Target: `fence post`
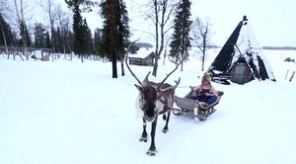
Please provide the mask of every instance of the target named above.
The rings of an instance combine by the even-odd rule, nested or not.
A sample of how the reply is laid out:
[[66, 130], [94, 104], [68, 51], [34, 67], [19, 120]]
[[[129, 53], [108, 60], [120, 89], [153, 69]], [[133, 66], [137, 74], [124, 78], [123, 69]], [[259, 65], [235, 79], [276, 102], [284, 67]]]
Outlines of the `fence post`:
[[294, 77], [295, 72], [294, 70], [291, 76], [289, 81], [291, 82], [292, 81]]
[[285, 80], [287, 80], [288, 72], [289, 74], [289, 69], [287, 69], [286, 76], [285, 75]]

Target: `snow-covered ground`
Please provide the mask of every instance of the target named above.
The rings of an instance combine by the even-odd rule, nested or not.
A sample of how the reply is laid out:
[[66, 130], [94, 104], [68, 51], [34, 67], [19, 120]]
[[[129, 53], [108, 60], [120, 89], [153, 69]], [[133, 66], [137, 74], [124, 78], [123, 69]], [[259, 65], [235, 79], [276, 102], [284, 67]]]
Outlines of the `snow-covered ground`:
[[[126, 76], [121, 76], [117, 79], [111, 79], [111, 63], [86, 60], [83, 64], [77, 59], [70, 61], [61, 59], [53, 62], [11, 60], [7, 60], [4, 56], [0, 54], [0, 164], [109, 164], [124, 163], [185, 164], [193, 163], [210, 164], [289, 164], [296, 163], [296, 140], [295, 121], [296, 110], [294, 106], [296, 94], [296, 78], [291, 82], [284, 78], [289, 68], [288, 78], [296, 68], [296, 63], [283, 62], [287, 56], [296, 59], [295, 51], [266, 51], [265, 55], [273, 69], [277, 82], [268, 81], [260, 82], [256, 80], [244, 85], [233, 84], [229, 85], [213, 84], [217, 90], [222, 90], [225, 94], [222, 98], [216, 112], [204, 122], [196, 122], [191, 115], [178, 116], [172, 115], [169, 126], [169, 132], [165, 134], [161, 132], [165, 122], [159, 118], [156, 134], [156, 145], [158, 152], [155, 157], [150, 157], [145, 154], [151, 142], [145, 143], [138, 142], [142, 131], [142, 120], [137, 114], [135, 107], [135, 99], [137, 95], [137, 90], [134, 86], [135, 81], [126, 68]], [[178, 70], [166, 81], [171, 83], [181, 76], [181, 85], [176, 91], [176, 95], [183, 96], [189, 91], [188, 85], [197, 85], [200, 81], [199, 77], [204, 73], [200, 71], [200, 64], [199, 57], [193, 55], [190, 60], [185, 64], [183, 73]], [[174, 66], [167, 61], [163, 66], [161, 60], [157, 78], [150, 76], [150, 80], [161, 81]], [[152, 67], [135, 66], [131, 66], [139, 79], [143, 79], [148, 71], [152, 71]], [[214, 57], [208, 57], [206, 63], [206, 69]], [[147, 129], [150, 133], [150, 125]]]

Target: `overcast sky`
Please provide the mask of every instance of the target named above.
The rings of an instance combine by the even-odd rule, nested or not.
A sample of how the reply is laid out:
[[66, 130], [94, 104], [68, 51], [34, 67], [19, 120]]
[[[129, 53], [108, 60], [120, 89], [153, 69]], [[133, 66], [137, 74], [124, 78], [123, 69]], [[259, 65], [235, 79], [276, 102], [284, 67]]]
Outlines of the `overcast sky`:
[[259, 43], [263, 46], [296, 46], [296, 24], [294, 20], [296, 15], [295, 8], [296, 1], [290, 0], [241, 0], [196, 0], [192, 2], [192, 15], [196, 16], [197, 15], [205, 17], [209, 17], [213, 25], [213, 29], [215, 30], [215, 34], [214, 38], [218, 41], [223, 44], [229, 36], [239, 22], [242, 18], [246, 14], [249, 19], [249, 24], [252, 28], [255, 35]]
[[[204, 19], [208, 17], [212, 25], [212, 30], [214, 34], [211, 41], [218, 45], [222, 45], [225, 43], [229, 36], [245, 14], [249, 19], [249, 23], [257, 40], [261, 46], [292, 46], [296, 47], [296, 24], [293, 17], [296, 16], [295, 5], [296, 7], [296, 2], [292, 0], [222, 0], [192, 0], [191, 12], [193, 21], [198, 16]], [[129, 11], [129, 16], [131, 20], [130, 24], [134, 39], [151, 40], [152, 36], [148, 33], [152, 30], [152, 26], [147, 20], [145, 21], [142, 16], [141, 11], [144, 12], [144, 7], [140, 7], [139, 4], [149, 1], [150, 0], [126, 0]], [[91, 28], [101, 27], [99, 15], [96, 12], [88, 14], [88, 23]], [[64, 0], [56, 0], [62, 3], [64, 3]]]

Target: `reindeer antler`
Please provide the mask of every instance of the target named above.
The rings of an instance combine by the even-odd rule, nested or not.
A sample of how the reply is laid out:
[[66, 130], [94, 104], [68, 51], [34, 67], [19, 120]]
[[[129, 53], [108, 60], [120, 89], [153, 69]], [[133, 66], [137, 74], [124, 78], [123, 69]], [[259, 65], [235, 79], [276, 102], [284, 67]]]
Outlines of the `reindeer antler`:
[[178, 81], [175, 81], [176, 85], [168, 87], [163, 89], [158, 89], [162, 92], [165, 92], [172, 89], [176, 89], [180, 82], [181, 78], [178, 78]]
[[151, 71], [149, 71], [146, 76], [144, 80], [143, 81], [144, 83], [148, 83], [149, 82], [148, 77], [150, 75]]
[[[140, 85], [142, 85], [141, 81], [138, 79], [129, 66], [129, 64], [127, 62], [128, 54], [127, 52], [125, 59], [125, 63], [128, 69], [131, 74], [137, 81]], [[127, 50], [128, 48], [128, 52], [130, 51], [131, 46], [135, 44], [137, 40], [135, 41], [134, 41], [129, 44]]]
[[158, 91], [159, 89], [168, 78], [171, 74], [177, 70], [179, 66], [188, 56], [189, 55], [184, 55], [186, 56], [183, 56], [182, 60], [178, 63], [174, 69], [168, 74], [160, 84], [157, 89]]

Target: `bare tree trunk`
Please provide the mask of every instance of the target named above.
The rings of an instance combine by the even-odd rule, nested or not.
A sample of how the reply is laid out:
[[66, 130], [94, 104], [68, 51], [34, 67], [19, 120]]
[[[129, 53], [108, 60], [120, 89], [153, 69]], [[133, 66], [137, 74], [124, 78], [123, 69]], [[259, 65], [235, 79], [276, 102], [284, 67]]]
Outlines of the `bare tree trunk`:
[[[153, 20], [155, 27], [155, 61], [152, 74], [153, 75], [156, 77], [158, 68], [158, 61], [163, 50], [164, 46], [164, 36], [171, 28], [170, 26], [166, 32], [165, 30], [165, 26], [168, 22], [175, 6], [175, 4], [170, 6], [170, 9], [169, 7], [168, 0], [153, 0], [154, 18], [153, 16], [154, 20]], [[167, 12], [168, 10], [169, 8], [169, 12]], [[161, 13], [160, 15], [158, 14]]]
[[84, 56], [82, 55], [80, 55], [81, 59], [82, 64], [84, 61]]
[[165, 65], [166, 55], [167, 50], [166, 48], [163, 56], [164, 57], [163, 60], [163, 65]]
[[124, 64], [124, 60], [121, 60], [121, 75], [124, 76], [125, 76]]
[[155, 22], [155, 61], [152, 74], [153, 75], [156, 77], [157, 73], [158, 65], [158, 60], [159, 56], [158, 49], [159, 39], [158, 24], [159, 20], [158, 13], [158, 7], [157, 0], [154, 0], [154, 6]]
[[204, 71], [204, 67], [206, 52], [206, 45], [207, 47], [206, 39], [207, 38], [203, 37], [203, 42], [201, 52], [202, 50], [202, 71]]
[[23, 29], [20, 29], [24, 31], [23, 32], [22, 38], [24, 49], [24, 53], [26, 57], [26, 60], [29, 60], [29, 55], [28, 50], [27, 46], [28, 47], [27, 33], [27, 29], [26, 24], [24, 17], [24, 13], [23, 0], [20, 0], [20, 5], [21, 3], [20, 10], [21, 18], [23, 25]]
[[115, 40], [115, 16], [113, 0], [107, 0], [109, 1], [108, 6], [109, 13], [110, 27], [110, 46], [112, 62], [112, 78], [118, 78], [117, 71], [117, 60]]
[[210, 24], [208, 19], [204, 22], [198, 17], [197, 17], [194, 23], [194, 27], [197, 27], [193, 29], [193, 39], [196, 45], [202, 53], [202, 71], [204, 71], [204, 65], [206, 56], [206, 52], [210, 43], [210, 39], [212, 34], [210, 30]]
[[[15, 0], [13, 1], [14, 5], [14, 11], [16, 16], [16, 20], [21, 33], [22, 43], [23, 41], [24, 52], [23, 52], [26, 57], [27, 60], [29, 60], [28, 52], [27, 48], [28, 44], [27, 36], [28, 38], [26, 31], [27, 31], [26, 26], [25, 18], [24, 13], [24, 9], [23, 0], [18, 0], [20, 1]], [[20, 7], [18, 7], [18, 2], [20, 3]]]
[[47, 12], [50, 24], [51, 34], [51, 43], [53, 47], [54, 51], [56, 51], [55, 42], [56, 38], [54, 34], [54, 24], [56, 17], [57, 13], [54, 7], [54, 4], [52, 0], [47, 0], [47, 2], [43, 2], [47, 4], [42, 4], [42, 1], [40, 5], [41, 5], [43, 9]]

